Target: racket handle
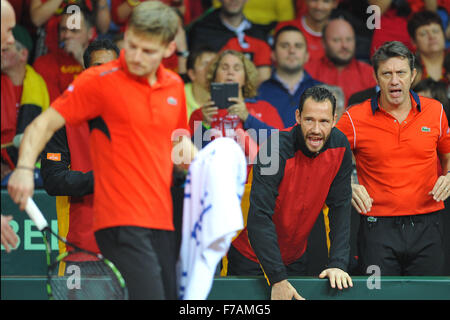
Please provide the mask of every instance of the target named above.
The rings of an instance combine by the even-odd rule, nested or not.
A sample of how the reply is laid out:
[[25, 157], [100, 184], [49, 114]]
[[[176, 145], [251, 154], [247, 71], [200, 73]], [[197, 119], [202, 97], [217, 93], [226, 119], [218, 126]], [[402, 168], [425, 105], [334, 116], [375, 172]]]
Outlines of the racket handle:
[[28, 198], [25, 210], [38, 229], [39, 230], [41, 231], [45, 229], [48, 225], [47, 221], [46, 220], [40, 210], [32, 199], [32, 197]]

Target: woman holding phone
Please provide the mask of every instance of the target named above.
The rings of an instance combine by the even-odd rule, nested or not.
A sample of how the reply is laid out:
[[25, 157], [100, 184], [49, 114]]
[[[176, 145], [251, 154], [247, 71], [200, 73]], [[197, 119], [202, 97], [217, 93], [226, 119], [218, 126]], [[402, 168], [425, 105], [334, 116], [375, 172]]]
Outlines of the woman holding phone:
[[[231, 104], [228, 108], [218, 105], [216, 101], [210, 100], [192, 113], [189, 123], [192, 134], [202, 134], [202, 147], [208, 143], [210, 139], [205, 139], [205, 130], [214, 129], [213, 136], [220, 135], [239, 139], [244, 136], [250, 136], [251, 140], [246, 142], [245, 145], [241, 144], [247, 156], [249, 156], [249, 144], [258, 144], [264, 141], [270, 134], [272, 129], [280, 129], [284, 127], [283, 123], [276, 109], [267, 101], [260, 100], [255, 97], [257, 93], [258, 74], [255, 66], [243, 53], [232, 50], [224, 50], [211, 63], [208, 69], [207, 78], [208, 84], [211, 89], [211, 83], [236, 83], [238, 88], [236, 96], [227, 96], [228, 100]], [[231, 92], [232, 90], [225, 89], [224, 93]]]

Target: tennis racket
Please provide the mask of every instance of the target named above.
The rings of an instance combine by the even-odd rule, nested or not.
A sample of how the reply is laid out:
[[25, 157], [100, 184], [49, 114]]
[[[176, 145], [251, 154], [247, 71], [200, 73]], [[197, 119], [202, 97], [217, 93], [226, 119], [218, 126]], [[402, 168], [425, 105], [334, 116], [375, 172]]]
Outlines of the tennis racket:
[[[48, 268], [47, 277], [47, 292], [49, 300], [124, 300], [128, 299], [128, 294], [125, 282], [119, 271], [112, 262], [106, 259], [100, 254], [83, 249], [69, 242], [52, 231], [40, 210], [32, 199], [28, 198], [25, 210], [36, 226], [38, 230], [42, 232], [46, 255], [46, 260]], [[67, 276], [58, 276], [56, 271], [60, 262], [72, 254], [83, 252], [97, 259], [95, 262], [83, 263], [83, 267], [79, 268], [80, 272]], [[51, 235], [55, 236], [57, 239], [74, 250], [62, 253], [52, 262], [51, 255], [50, 239]]]

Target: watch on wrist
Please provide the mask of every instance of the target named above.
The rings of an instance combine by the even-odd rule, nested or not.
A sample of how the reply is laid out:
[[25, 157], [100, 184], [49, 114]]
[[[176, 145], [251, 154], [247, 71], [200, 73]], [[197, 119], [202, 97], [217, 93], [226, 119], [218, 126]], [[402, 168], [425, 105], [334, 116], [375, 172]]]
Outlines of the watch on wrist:
[[176, 54], [178, 56], [186, 58], [189, 56], [189, 51], [187, 50], [183, 50], [185, 51], [177, 51]]

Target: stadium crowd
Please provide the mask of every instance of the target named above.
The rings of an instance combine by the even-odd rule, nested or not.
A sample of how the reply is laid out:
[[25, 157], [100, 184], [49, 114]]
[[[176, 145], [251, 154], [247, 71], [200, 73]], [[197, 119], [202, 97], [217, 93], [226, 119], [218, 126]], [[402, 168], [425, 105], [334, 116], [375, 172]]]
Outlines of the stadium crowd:
[[[287, 275], [305, 274], [303, 266], [294, 264], [307, 262], [306, 240], [323, 206], [330, 258], [330, 267], [338, 268], [351, 275], [363, 274], [368, 265], [376, 263], [383, 266], [386, 275], [450, 275], [450, 265], [440, 253], [450, 248], [446, 234], [450, 232], [449, 215], [444, 185], [449, 181], [445, 155], [450, 153], [448, 133], [450, 108], [450, 0], [159, 0], [174, 9], [178, 20], [174, 36], [175, 49], [162, 59], [162, 65], [183, 79], [185, 98], [177, 97], [186, 104], [187, 121], [182, 127], [203, 138], [207, 130], [214, 129], [237, 138], [250, 163], [256, 158], [256, 150], [271, 137], [251, 133], [278, 129], [289, 130], [297, 124], [305, 126], [298, 107], [303, 93], [316, 104], [327, 101], [339, 115], [329, 121], [347, 136], [350, 146], [333, 130], [334, 148], [347, 148], [345, 163], [338, 160], [339, 184], [332, 179], [305, 192], [324, 193], [312, 207], [314, 214], [300, 237], [281, 240], [279, 252], [265, 248], [263, 226], [270, 235], [285, 231], [272, 229], [258, 216], [258, 228], [250, 226], [231, 244], [229, 274], [248, 275], [265, 273], [274, 284], [286, 279]], [[4, 188], [17, 165], [19, 145], [26, 127], [59, 98], [86, 69], [109, 62], [123, 54], [124, 37], [132, 11], [145, 0], [9, 0], [15, 12], [16, 24], [12, 31], [16, 41], [1, 47], [1, 181]], [[44, 150], [34, 168], [35, 186], [64, 199], [58, 202], [58, 221], [62, 235], [74, 242], [85, 240], [92, 250], [99, 250], [88, 228], [93, 228], [91, 219], [93, 184], [92, 164], [87, 154], [88, 125], [78, 126], [68, 123]], [[392, 88], [383, 81], [388, 62], [399, 60], [390, 68], [405, 67], [408, 79], [400, 78], [398, 88], [405, 89], [414, 109], [426, 114], [429, 105], [443, 110], [438, 122], [441, 132], [434, 146], [414, 136], [407, 137], [416, 141], [415, 150], [382, 148], [389, 139], [373, 128], [357, 128], [371, 115], [362, 108], [373, 111], [389, 110], [390, 100], [383, 95]], [[417, 247], [402, 251], [398, 233], [386, 240], [393, 252], [381, 252], [387, 244], [376, 242], [387, 234], [391, 222], [401, 226], [430, 225], [427, 232], [435, 236], [430, 246], [438, 245], [431, 251]], [[343, 205], [343, 201], [352, 201], [354, 209], [363, 215], [373, 211], [373, 220], [361, 222], [357, 254], [341, 243], [350, 241], [350, 210]], [[211, 83], [238, 83], [237, 95], [225, 111], [212, 100]], [[266, 183], [271, 188], [281, 183], [280, 191], [288, 193], [284, 175], [265, 183], [258, 174], [262, 198], [273, 201], [271, 210], [283, 212], [285, 197], [274, 202], [279, 195], [263, 188]], [[428, 154], [421, 157], [422, 148], [444, 156], [433, 158], [434, 165], [405, 178], [408, 167], [402, 156], [411, 161], [430, 161]], [[242, 206], [245, 215], [249, 215], [249, 224], [256, 219], [252, 212], [252, 201], [264, 201], [246, 190]], [[352, 184], [354, 197], [338, 196], [339, 190], [353, 193], [341, 180], [350, 179], [352, 169], [361, 185]], [[272, 291], [273, 298], [298, 297], [287, 284], [281, 293]], [[408, 108], [406, 115], [394, 113], [400, 124], [414, 119]], [[407, 192], [400, 185], [419, 181], [421, 186]], [[316, 144], [306, 141], [305, 155], [314, 159], [310, 153]], [[389, 168], [377, 168], [381, 156], [389, 160]], [[333, 92], [333, 99], [319, 90], [306, 91], [316, 86]], [[111, 56], [94, 60], [94, 53], [110, 51]], [[349, 217], [336, 219], [330, 214], [346, 210]], [[289, 206], [298, 201], [308, 203], [312, 194], [304, 198], [290, 199]], [[343, 279], [335, 284], [340, 288], [350, 286], [351, 280]], [[302, 100], [301, 112], [309, 111], [311, 103]], [[70, 217], [77, 210], [82, 213], [83, 221]], [[255, 174], [248, 165], [248, 185]], [[175, 169], [173, 183], [184, 174]], [[431, 121], [429, 127], [421, 126], [422, 133], [433, 130]], [[391, 184], [381, 188], [377, 184], [380, 179]], [[257, 242], [255, 254], [250, 246], [252, 240]], [[415, 201], [408, 197], [415, 192], [420, 193]], [[364, 145], [377, 135], [376, 143]], [[62, 170], [51, 169], [55, 164], [62, 165]], [[259, 270], [258, 257], [266, 268]], [[203, 140], [197, 148], [201, 149], [208, 142]], [[284, 261], [285, 253], [291, 255], [289, 262]], [[431, 257], [414, 260], [421, 254]], [[290, 243], [301, 248], [297, 250], [289, 247]], [[387, 131], [391, 130], [386, 123], [381, 126]], [[394, 47], [384, 47], [389, 41]], [[355, 156], [350, 160], [350, 148]], [[419, 232], [417, 227], [407, 232]], [[422, 220], [415, 216], [429, 216]]]

